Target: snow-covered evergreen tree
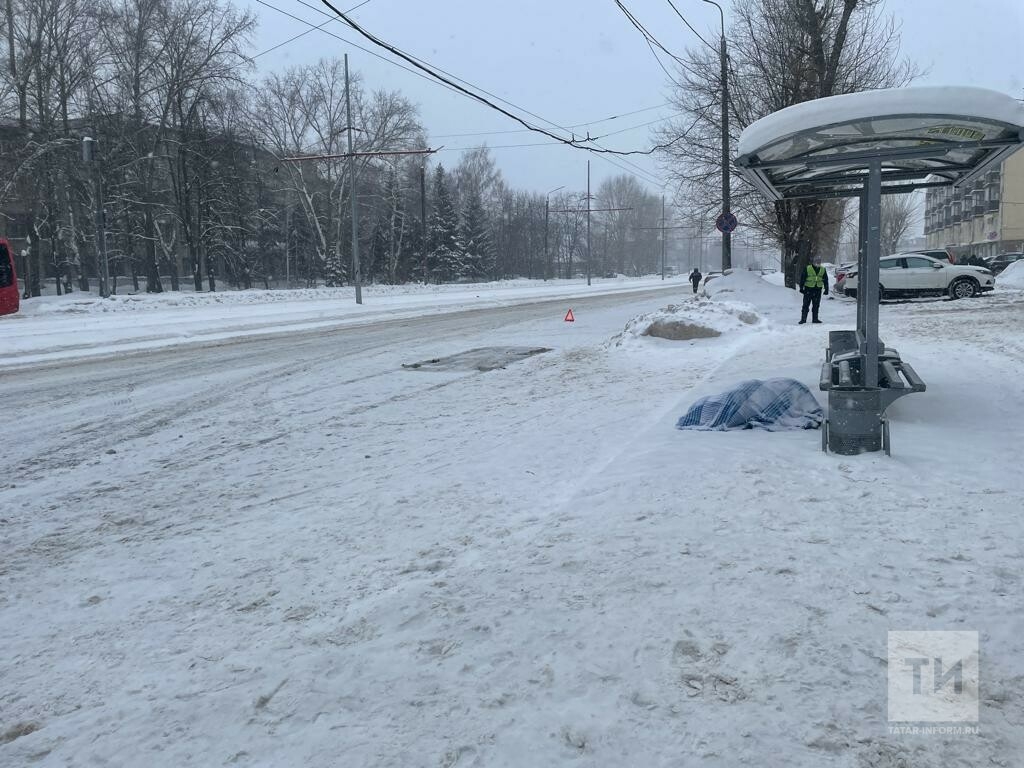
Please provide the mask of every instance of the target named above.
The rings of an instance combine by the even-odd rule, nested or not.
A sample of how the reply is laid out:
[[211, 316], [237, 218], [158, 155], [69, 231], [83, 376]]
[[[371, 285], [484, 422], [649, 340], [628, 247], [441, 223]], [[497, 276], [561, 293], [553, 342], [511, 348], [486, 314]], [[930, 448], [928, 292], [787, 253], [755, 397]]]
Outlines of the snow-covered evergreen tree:
[[430, 218], [429, 235], [430, 246], [429, 265], [432, 273], [436, 280], [443, 282], [454, 280], [461, 275], [463, 270], [464, 248], [460, 237], [458, 217], [452, 199], [450, 183], [443, 167], [440, 163], [435, 170], [432, 182], [433, 210]]
[[464, 192], [465, 200], [461, 225], [461, 238], [465, 253], [461, 274], [463, 278], [480, 279], [491, 276], [494, 266], [494, 250], [485, 210], [479, 190], [470, 188]]
[[340, 287], [344, 285], [345, 277], [345, 271], [343, 263], [343, 258], [337, 246], [330, 249], [327, 254], [324, 267], [325, 283], [327, 287]]

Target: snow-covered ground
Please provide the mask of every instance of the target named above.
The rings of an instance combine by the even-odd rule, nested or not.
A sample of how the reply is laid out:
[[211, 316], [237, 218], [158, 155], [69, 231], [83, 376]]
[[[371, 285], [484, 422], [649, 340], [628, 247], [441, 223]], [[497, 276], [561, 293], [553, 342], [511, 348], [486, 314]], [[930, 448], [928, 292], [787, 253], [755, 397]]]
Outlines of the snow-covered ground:
[[[815, 389], [828, 329], [853, 327], [854, 301], [823, 301], [823, 326], [796, 326], [800, 296], [748, 272], [711, 280], [704, 295], [628, 293], [574, 299], [575, 324], [550, 301], [273, 336], [0, 372], [7, 418], [0, 430], [7, 476], [0, 488], [0, 764], [195, 766], [833, 766], [873, 768], [1017, 765], [1024, 750], [1023, 482], [1016, 468], [1024, 425], [1024, 292], [1001, 289], [977, 300], [906, 302], [881, 308], [883, 338], [913, 364], [930, 388], [891, 406], [893, 457], [822, 455], [817, 432], [683, 432], [673, 426], [693, 400], [748, 378], [795, 377]], [[891, 734], [886, 719], [886, 632], [910, 629], [978, 630], [981, 638], [981, 710], [977, 736]], [[499, 371], [403, 370], [405, 364], [493, 345], [552, 348]], [[633, 334], [633, 319], [673, 303], [668, 315], [721, 331], [718, 337], [672, 341]]]
[[102, 299], [93, 293], [75, 292], [61, 296], [49, 295], [23, 301], [19, 314], [0, 317], [0, 343], [5, 352], [0, 367], [187, 344], [220, 342], [228, 339], [273, 333], [320, 330], [353, 324], [486, 307], [509, 306], [525, 302], [629, 292], [686, 283], [682, 276], [665, 279], [655, 276], [636, 278], [621, 277], [593, 279], [588, 287], [585, 279], [539, 281], [522, 279], [472, 284], [365, 286], [362, 292], [363, 304], [356, 304], [354, 288], [222, 291], [210, 293], [180, 292], [121, 294]]

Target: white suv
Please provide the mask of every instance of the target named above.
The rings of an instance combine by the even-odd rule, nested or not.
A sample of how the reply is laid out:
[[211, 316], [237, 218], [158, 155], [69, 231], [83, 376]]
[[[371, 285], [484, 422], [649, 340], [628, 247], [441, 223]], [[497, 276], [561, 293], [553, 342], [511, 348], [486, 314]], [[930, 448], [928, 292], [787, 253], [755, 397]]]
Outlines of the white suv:
[[[972, 297], [994, 289], [994, 278], [990, 270], [980, 267], [954, 264], [921, 254], [900, 254], [880, 258], [879, 265], [880, 299], [900, 297], [948, 294], [953, 299]], [[857, 270], [846, 273], [843, 289], [846, 296], [856, 296], [858, 283]]]

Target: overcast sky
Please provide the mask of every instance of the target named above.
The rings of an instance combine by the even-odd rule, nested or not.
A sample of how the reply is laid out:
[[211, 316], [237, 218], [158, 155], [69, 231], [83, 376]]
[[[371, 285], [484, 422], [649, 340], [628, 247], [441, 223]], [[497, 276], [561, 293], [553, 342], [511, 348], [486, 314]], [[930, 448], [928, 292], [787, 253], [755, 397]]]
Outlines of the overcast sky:
[[[667, 117], [666, 78], [644, 42], [612, 0], [370, 0], [352, 15], [370, 32], [558, 126], [594, 123], [578, 130], [598, 135], [632, 127], [602, 143], [609, 148], [631, 150], [651, 147], [650, 122]], [[417, 104], [432, 146], [447, 146], [438, 157], [450, 168], [458, 162], [460, 148], [489, 144], [509, 184], [543, 193], [562, 184], [578, 190], [586, 186], [586, 161], [591, 158], [594, 187], [604, 177], [630, 170], [654, 192], [660, 192], [661, 173], [652, 158], [606, 158], [563, 146], [508, 147], [550, 141], [524, 130], [511, 120], [320, 31], [312, 32], [257, 59], [261, 73], [349, 52], [351, 68], [360, 71], [368, 88], [397, 89]], [[918, 84], [977, 85], [1024, 97], [1024, 0], [887, 0], [886, 7], [902, 24], [904, 53], [928, 71]], [[668, 49], [679, 52], [702, 42], [679, 21], [665, 0], [631, 0], [625, 4]], [[254, 41], [254, 54], [273, 47], [309, 27], [254, 0], [234, 0], [258, 14], [261, 23]], [[719, 27], [718, 10], [699, 0], [675, 0], [676, 6], [705, 38], [715, 43]], [[326, 21], [319, 0], [273, 0], [266, 2], [315, 25]], [[340, 22], [331, 22], [324, 29], [389, 58]], [[483, 136], [454, 136], [469, 133], [491, 133]], [[343, 11], [360, 1], [349, 0]]]

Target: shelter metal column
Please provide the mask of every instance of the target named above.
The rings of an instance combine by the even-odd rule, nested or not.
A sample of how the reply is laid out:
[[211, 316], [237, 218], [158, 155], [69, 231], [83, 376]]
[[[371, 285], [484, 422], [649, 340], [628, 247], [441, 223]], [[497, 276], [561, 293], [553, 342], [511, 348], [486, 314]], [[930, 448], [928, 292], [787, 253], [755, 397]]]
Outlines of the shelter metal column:
[[858, 294], [863, 293], [863, 336], [860, 340], [862, 365], [863, 387], [875, 389], [878, 385], [879, 361], [879, 341], [878, 332], [879, 310], [879, 271], [881, 227], [881, 160], [874, 159], [870, 161], [864, 197], [866, 204], [866, 222], [867, 226], [864, 264], [858, 280]]
[[[863, 281], [866, 267], [867, 241], [868, 226], [867, 221], [867, 195], [863, 191], [858, 198], [859, 203], [857, 249], [857, 271], [860, 276], [860, 285], [866, 285]], [[858, 342], [865, 337], [864, 311], [865, 303], [865, 291], [862, 289], [857, 291], [857, 317], [856, 328], [858, 335]]]

